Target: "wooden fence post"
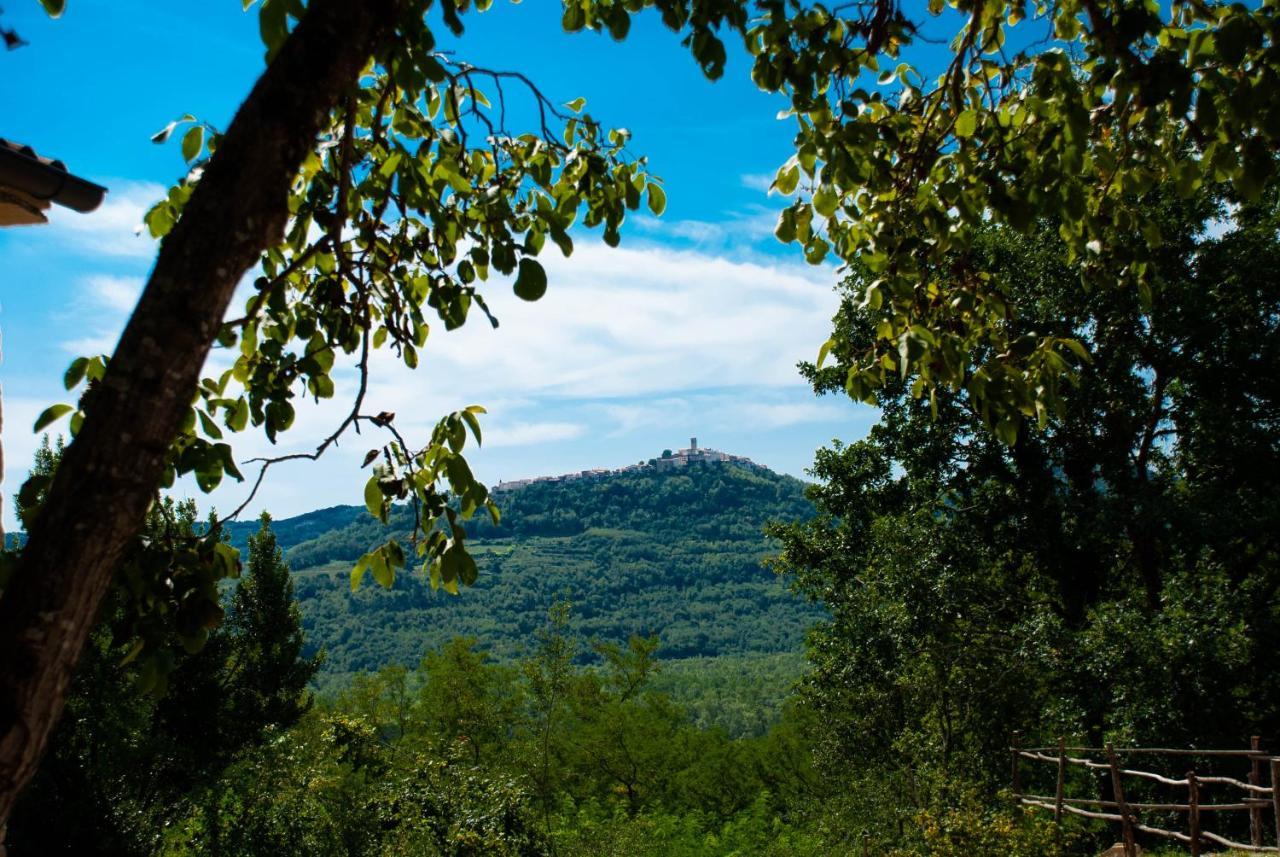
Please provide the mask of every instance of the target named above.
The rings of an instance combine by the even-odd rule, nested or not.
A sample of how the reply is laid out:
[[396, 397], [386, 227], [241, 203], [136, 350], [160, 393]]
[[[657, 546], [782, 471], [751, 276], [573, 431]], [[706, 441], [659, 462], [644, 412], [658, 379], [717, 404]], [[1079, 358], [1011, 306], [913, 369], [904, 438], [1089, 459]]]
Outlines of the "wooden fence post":
[[1125, 857], [1136, 857], [1136, 846], [1133, 827], [1133, 821], [1127, 804], [1125, 800], [1121, 778], [1120, 769], [1117, 763], [1113, 746], [1109, 741], [1105, 746], [1109, 762], [1114, 795], [1122, 820], [1122, 832]]
[[1020, 771], [1020, 732], [1015, 730], [1012, 734], [1011, 739], [1011, 781], [1013, 792], [1015, 797], [1020, 797], [1022, 793]]
[[1065, 738], [1060, 736], [1058, 742], [1058, 768], [1055, 801], [1055, 822], [1060, 826], [1061, 819], [1063, 812], [1065, 777], [1066, 760], [1065, 755]]
[[[1250, 809], [1250, 826], [1251, 844], [1256, 847], [1261, 846], [1262, 840], [1262, 808], [1254, 804]], [[1249, 783], [1254, 786], [1260, 786], [1260, 776], [1261, 760], [1257, 754], [1251, 757], [1251, 768], [1249, 776]], [[1251, 750], [1256, 754], [1260, 753], [1260, 736], [1254, 735], [1251, 739]], [[1250, 792], [1250, 796], [1255, 797], [1256, 793]]]
[[1273, 806], [1273, 812], [1276, 831], [1276, 844], [1278, 849], [1280, 849], [1280, 757], [1273, 757], [1270, 761], [1271, 783]]
[[1187, 772], [1186, 778], [1188, 782], [1189, 800], [1189, 828], [1191, 857], [1201, 857], [1200, 830], [1199, 787], [1194, 770]]

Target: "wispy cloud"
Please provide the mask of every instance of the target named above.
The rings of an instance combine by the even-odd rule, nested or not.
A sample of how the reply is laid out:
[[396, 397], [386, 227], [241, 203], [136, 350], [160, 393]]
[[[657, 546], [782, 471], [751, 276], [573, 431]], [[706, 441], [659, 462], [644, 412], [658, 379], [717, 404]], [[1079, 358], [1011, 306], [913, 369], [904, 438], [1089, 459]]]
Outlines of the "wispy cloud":
[[107, 353], [113, 350], [125, 323], [137, 302], [143, 286], [142, 278], [101, 274], [86, 276], [80, 283], [76, 299], [68, 314], [75, 317], [77, 323], [68, 327], [79, 335], [59, 342], [64, 351], [78, 356]]
[[611, 436], [619, 437], [644, 430], [675, 425], [699, 426], [703, 430], [717, 433], [763, 431], [804, 424], [839, 423], [848, 420], [849, 408], [843, 401], [819, 401], [800, 383], [792, 389], [780, 390], [754, 389], [751, 396], [744, 396], [742, 391], [696, 391], [682, 397], [668, 397], [621, 403], [605, 402], [596, 406], [602, 421]]
[[63, 351], [76, 357], [106, 354], [111, 354], [119, 338], [118, 334], [103, 331], [95, 335], [73, 338], [59, 343]]
[[147, 182], [124, 181], [113, 182], [101, 206], [90, 214], [81, 214], [54, 207], [50, 212], [50, 224], [43, 235], [65, 250], [90, 255], [145, 259], [156, 255], [157, 244], [145, 233], [138, 232], [147, 209], [165, 194], [166, 189], [159, 184]]
[[764, 193], [769, 193], [774, 179], [774, 175], [766, 173], [748, 173], [743, 174], [739, 177], [740, 183], [744, 187]]
[[847, 407], [829, 402], [811, 401], [801, 401], [770, 404], [754, 402], [741, 404], [735, 409], [740, 413], [744, 425], [767, 429], [772, 429], [810, 423], [837, 422], [847, 419], [848, 412]]
[[[672, 242], [669, 233], [651, 232], [652, 239], [607, 249], [594, 235], [583, 235], [569, 260], [550, 250], [541, 257], [550, 281], [546, 297], [533, 304], [515, 298], [509, 281], [496, 278], [484, 285], [484, 296], [502, 324], [495, 331], [478, 316], [460, 330], [449, 332], [434, 324], [417, 371], [409, 371], [387, 349], [375, 352], [364, 412], [393, 411], [399, 432], [411, 443], [423, 442], [441, 415], [476, 402], [490, 409], [482, 421], [486, 440], [474, 464], [492, 478], [617, 463], [648, 452], [653, 437], [678, 431], [745, 442], [749, 434], [805, 424], [816, 428], [848, 417], [815, 401], [794, 368], [798, 360], [813, 360], [838, 305], [834, 269], [752, 252], [750, 235], [760, 235], [773, 214], [762, 209], [751, 217], [708, 226], [702, 237], [720, 236], [705, 247]], [[367, 429], [346, 439], [319, 463], [274, 469], [257, 502], [284, 515], [351, 499], [363, 454], [387, 439]], [[118, 273], [82, 276], [72, 309], [96, 320], [68, 327], [76, 338], [60, 345], [78, 354], [110, 351], [141, 287], [141, 279]], [[336, 397], [320, 403], [298, 400], [296, 425], [273, 446], [254, 430], [233, 439], [238, 459], [313, 450], [345, 417], [359, 382], [353, 366], [340, 360], [335, 372]], [[201, 503], [227, 509], [239, 505], [248, 487], [229, 483]], [[215, 348], [205, 374], [217, 374], [229, 355]], [[566, 440], [590, 446], [591, 452], [576, 451]], [[25, 465], [26, 449], [17, 452], [15, 466]]]
[[508, 426], [500, 425], [484, 435], [484, 443], [485, 447], [496, 448], [528, 446], [577, 439], [586, 433], [586, 427], [579, 424], [564, 422], [525, 422]]
[[85, 278], [84, 285], [87, 298], [94, 303], [113, 312], [124, 314], [131, 312], [136, 304], [143, 286], [143, 280], [139, 277], [127, 277], [107, 275], [93, 275]]
[[495, 284], [486, 296], [502, 324], [497, 332], [477, 323], [429, 341], [427, 359], [437, 369], [417, 376], [402, 372], [397, 382], [420, 387], [428, 377], [436, 389], [483, 391], [495, 396], [548, 395], [567, 397], [631, 396], [730, 386], [797, 385], [796, 362], [812, 358], [829, 333], [830, 319], [838, 304], [832, 270], [793, 263], [741, 261], [707, 253], [651, 247], [632, 249], [583, 245], [567, 261], [554, 255], [545, 258], [550, 284], [546, 297], [534, 304], [518, 301], [505, 286]]
[[670, 220], [641, 216], [632, 224], [641, 232], [664, 240], [686, 245], [691, 249], [712, 253], [731, 253], [754, 258], [763, 256], [761, 242], [771, 245], [777, 242], [773, 235], [778, 216], [777, 209], [762, 205], [753, 205], [723, 220], [709, 221], [692, 219]]

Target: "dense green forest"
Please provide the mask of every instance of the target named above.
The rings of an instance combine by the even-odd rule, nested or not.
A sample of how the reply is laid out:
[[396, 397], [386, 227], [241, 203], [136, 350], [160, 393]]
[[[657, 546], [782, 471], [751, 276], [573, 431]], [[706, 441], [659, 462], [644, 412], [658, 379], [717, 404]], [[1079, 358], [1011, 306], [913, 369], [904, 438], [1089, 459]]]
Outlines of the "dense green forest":
[[[756, 660], [761, 671], [777, 673], [770, 656], [799, 654], [805, 631], [823, 611], [790, 591], [763, 562], [778, 547], [763, 535], [766, 522], [804, 519], [813, 513], [801, 481], [760, 468], [706, 462], [675, 472], [639, 471], [571, 481], [535, 483], [503, 494], [501, 526], [475, 518], [468, 544], [481, 571], [476, 584], [457, 597], [432, 589], [420, 574], [402, 573], [389, 591], [369, 584], [352, 594], [349, 576], [353, 562], [392, 532], [409, 530], [410, 510], [397, 507], [387, 528], [357, 506], [329, 509], [273, 523], [292, 570], [309, 646], [326, 652], [318, 682], [327, 689], [339, 688], [351, 675], [395, 663], [413, 667], [427, 650], [458, 636], [475, 637], [490, 654], [502, 661], [527, 653], [534, 632], [554, 600], [571, 601], [576, 618], [572, 631], [585, 658], [593, 641], [624, 643], [632, 635], [661, 635], [661, 659], [699, 658], [697, 663], [735, 671]], [[773, 698], [764, 707], [774, 711], [796, 673], [767, 683]], [[228, 530], [239, 545], [252, 529], [235, 523]]]
[[[388, 356], [415, 370], [432, 327], [456, 330], [472, 312], [499, 326], [483, 295], [491, 275], [531, 302], [550, 288], [539, 252], [554, 245], [566, 256], [593, 227], [614, 247], [629, 211], [663, 212], [667, 194], [624, 130], [599, 124], [580, 99], [558, 106], [524, 75], [467, 65], [426, 23], [433, 5], [454, 38], [488, 1], [272, 0], [258, 4], [268, 66], [225, 132], [189, 113], [152, 138], [180, 134], [186, 177], [144, 215], [160, 253], [113, 356], [79, 356], [61, 379], [76, 401], [46, 408], [35, 431], [66, 417], [73, 440], [45, 442], [15, 499], [23, 533], [0, 549], [0, 857], [101, 854], [129, 857], [845, 857], [1093, 857], [1118, 839], [1173, 830], [1270, 845], [1280, 774], [1246, 786], [1249, 738], [1280, 750], [1280, 2], [1086, 0], [814, 3], [795, 0], [566, 0], [562, 28], [629, 37], [632, 16], [652, 7], [712, 80], [749, 58], [752, 79], [795, 123], [794, 154], [767, 186], [785, 198], [773, 234], [815, 266], [839, 259], [831, 334], [797, 370], [814, 394], [876, 407], [873, 426], [815, 451], [807, 482], [738, 463], [647, 469], [489, 491], [466, 461], [483, 438], [481, 405], [448, 413], [418, 438], [379, 401]], [[206, 493], [256, 463], [247, 509], [273, 464], [319, 455], [360, 434], [366, 505], [231, 522], [179, 495], [187, 478]], [[252, 427], [273, 444], [295, 424], [297, 401], [351, 393], [343, 420], [306, 451], [240, 461], [229, 440]], [[1015, 743], [1110, 756], [1111, 761], [1026, 775]], [[541, 128], [523, 135], [508, 127], [504, 86], [527, 91]], [[1074, 814], [1021, 791], [1071, 793]]]

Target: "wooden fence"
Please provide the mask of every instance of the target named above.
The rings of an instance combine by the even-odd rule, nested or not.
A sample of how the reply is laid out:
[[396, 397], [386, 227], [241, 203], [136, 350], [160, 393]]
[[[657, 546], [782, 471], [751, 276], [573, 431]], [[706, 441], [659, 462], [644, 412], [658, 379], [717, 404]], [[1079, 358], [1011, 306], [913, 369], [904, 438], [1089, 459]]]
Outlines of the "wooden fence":
[[[1021, 748], [1016, 735], [1011, 749], [1013, 794], [1020, 804], [1054, 811], [1054, 820], [1060, 823], [1064, 814], [1120, 823], [1126, 857], [1136, 855], [1135, 839], [1138, 832], [1177, 841], [1189, 846], [1193, 857], [1198, 857], [1206, 845], [1260, 853], [1280, 853], [1280, 769], [1280, 757], [1263, 753], [1258, 736], [1253, 738], [1249, 749], [1210, 750], [1147, 748], [1117, 748], [1108, 743], [1104, 748], [1068, 747], [1061, 737], [1056, 747]], [[1190, 769], [1182, 780], [1122, 766], [1120, 759], [1138, 756], [1248, 761], [1250, 769], [1247, 781]], [[1065, 793], [1069, 766], [1110, 773], [1111, 800], [1069, 797]], [[1145, 803], [1125, 801], [1125, 780], [1134, 778], [1186, 791], [1186, 803]], [[1236, 842], [1202, 827], [1202, 814], [1242, 812], [1249, 813], [1250, 843]], [[1028, 761], [1056, 766], [1056, 791], [1053, 796], [1023, 793], [1021, 772]], [[1144, 813], [1186, 813], [1186, 832], [1171, 830], [1143, 822]], [[1205, 787], [1220, 787], [1232, 790], [1236, 797], [1228, 802], [1203, 802]], [[1269, 769], [1270, 785], [1262, 785], [1263, 769]], [[1263, 844], [1272, 835], [1263, 828], [1274, 828], [1274, 844]], [[1271, 825], [1265, 825], [1264, 816], [1271, 815]], [[1089, 758], [1089, 754], [1100, 755], [1101, 759]]]

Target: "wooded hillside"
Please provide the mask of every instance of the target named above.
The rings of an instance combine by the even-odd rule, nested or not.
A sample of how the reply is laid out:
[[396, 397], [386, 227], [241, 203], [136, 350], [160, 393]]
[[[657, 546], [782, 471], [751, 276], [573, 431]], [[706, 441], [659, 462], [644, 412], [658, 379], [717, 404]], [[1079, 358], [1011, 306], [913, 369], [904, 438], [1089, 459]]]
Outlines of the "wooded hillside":
[[[594, 640], [624, 643], [631, 634], [659, 635], [664, 659], [770, 655], [800, 652], [805, 631], [822, 612], [792, 593], [763, 563], [776, 548], [762, 533], [766, 521], [805, 518], [812, 514], [800, 480], [763, 470], [710, 463], [673, 473], [641, 472], [529, 486], [501, 495], [502, 520], [495, 528], [487, 518], [472, 523], [471, 546], [481, 572], [477, 584], [456, 597], [432, 589], [421, 575], [403, 573], [390, 591], [372, 585], [350, 593], [350, 566], [363, 552], [387, 538], [387, 531], [361, 507], [334, 507], [273, 523], [293, 571], [309, 646], [327, 652], [320, 679], [323, 687], [341, 683], [349, 674], [398, 663], [414, 666], [427, 650], [459, 635], [476, 637], [495, 657], [510, 658], [526, 652], [551, 603], [568, 599], [577, 617], [573, 629], [583, 643]], [[389, 529], [408, 532], [411, 516], [407, 507], [395, 511]], [[233, 524], [232, 537], [237, 544], [247, 536], [248, 527]]]

